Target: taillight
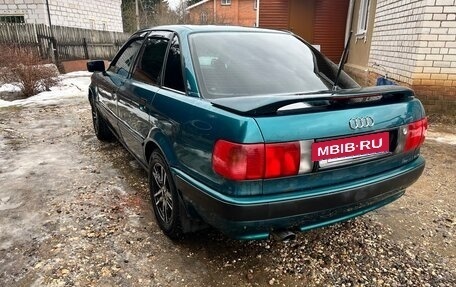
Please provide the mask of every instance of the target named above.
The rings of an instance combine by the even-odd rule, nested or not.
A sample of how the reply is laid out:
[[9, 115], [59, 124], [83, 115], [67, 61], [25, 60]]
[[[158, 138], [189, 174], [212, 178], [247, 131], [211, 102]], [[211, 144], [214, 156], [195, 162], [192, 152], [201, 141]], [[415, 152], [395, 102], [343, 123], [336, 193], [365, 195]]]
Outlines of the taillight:
[[421, 146], [425, 139], [426, 134], [428, 126], [428, 122], [426, 117], [420, 120], [412, 123], [410, 123], [407, 127], [407, 133], [405, 142], [404, 151], [407, 151], [415, 149]]
[[299, 173], [310, 171], [308, 167], [307, 161], [310, 161], [310, 156], [305, 156], [305, 160], [301, 159], [302, 154], [306, 155], [310, 153], [301, 153], [301, 142], [295, 142], [259, 144], [244, 144], [234, 143], [223, 140], [218, 140], [215, 145], [212, 158], [212, 163], [214, 171], [226, 178], [234, 180], [248, 180], [268, 178], [274, 178], [295, 175]]
[[300, 146], [299, 142], [292, 142], [288, 143], [284, 143], [266, 144], [266, 157], [265, 178], [270, 178], [286, 176], [294, 175], [298, 174], [300, 162]]
[[215, 145], [212, 158], [212, 163], [214, 171], [223, 176], [230, 179], [237, 180], [258, 179], [263, 177], [264, 171], [264, 144], [242, 144], [234, 143], [223, 140], [218, 140]]

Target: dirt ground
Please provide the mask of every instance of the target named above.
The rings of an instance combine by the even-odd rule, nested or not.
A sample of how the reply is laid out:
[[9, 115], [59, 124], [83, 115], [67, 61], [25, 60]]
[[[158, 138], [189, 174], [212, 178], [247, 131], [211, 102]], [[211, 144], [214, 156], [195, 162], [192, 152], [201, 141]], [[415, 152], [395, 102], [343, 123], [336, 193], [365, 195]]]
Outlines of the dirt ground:
[[155, 222], [146, 185], [146, 174], [129, 154], [117, 143], [101, 143], [95, 138], [91, 124], [89, 105], [84, 97], [78, 96], [62, 102], [28, 106], [15, 106], [0, 108], [0, 286], [270, 286], [456, 286], [456, 247], [454, 242], [456, 201], [456, 127], [433, 126], [422, 151], [428, 162], [423, 176], [396, 202], [354, 220], [329, 227], [299, 234], [296, 240], [288, 242], [266, 241], [238, 241], [229, 239], [215, 230], [207, 230], [187, 236], [184, 240], [173, 242], [163, 235]]

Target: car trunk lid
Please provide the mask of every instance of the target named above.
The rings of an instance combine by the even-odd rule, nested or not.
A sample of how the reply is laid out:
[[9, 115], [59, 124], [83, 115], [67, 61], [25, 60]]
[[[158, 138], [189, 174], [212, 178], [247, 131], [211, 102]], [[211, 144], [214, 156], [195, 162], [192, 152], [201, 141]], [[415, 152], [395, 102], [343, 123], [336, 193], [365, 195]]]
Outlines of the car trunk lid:
[[[330, 94], [325, 92], [301, 95], [261, 96], [241, 99], [231, 98], [212, 100], [213, 105], [240, 114], [252, 116], [256, 121], [263, 136], [266, 147], [279, 143], [299, 142], [301, 147], [301, 161], [298, 174], [291, 176], [281, 176], [265, 179], [263, 185], [263, 194], [296, 191], [303, 186], [315, 188], [346, 180], [353, 180], [374, 175], [404, 164], [415, 158], [417, 153], [413, 150], [405, 153], [404, 146], [409, 124], [418, 121], [424, 117], [424, 111], [420, 102], [414, 96], [410, 89], [394, 86], [385, 86], [340, 91]], [[341, 153], [340, 150], [347, 146], [356, 149], [353, 154]], [[359, 147], [367, 142], [373, 147], [381, 148], [364, 151]], [[320, 146], [323, 156], [315, 159], [313, 154]], [[339, 150], [333, 154], [329, 151], [332, 146]], [[320, 181], [321, 176], [325, 179]], [[383, 143], [379, 145], [381, 139]]]

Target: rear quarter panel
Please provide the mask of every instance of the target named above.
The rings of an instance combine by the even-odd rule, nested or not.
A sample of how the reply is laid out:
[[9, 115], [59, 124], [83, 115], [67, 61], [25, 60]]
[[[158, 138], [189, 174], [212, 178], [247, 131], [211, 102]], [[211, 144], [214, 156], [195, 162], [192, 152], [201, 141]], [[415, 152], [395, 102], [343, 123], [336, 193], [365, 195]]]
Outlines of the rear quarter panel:
[[168, 90], [162, 89], [155, 95], [151, 109], [151, 122], [152, 128], [149, 138], [157, 144], [165, 155], [171, 167], [180, 170], [185, 174], [222, 193], [234, 195], [258, 194], [261, 190], [261, 181], [234, 182], [226, 180], [215, 173], [212, 168], [212, 153], [215, 142], [219, 139], [225, 139], [235, 142], [253, 143], [262, 142], [263, 138], [254, 119], [233, 114], [214, 107], [207, 101], [202, 99], [183, 95]]

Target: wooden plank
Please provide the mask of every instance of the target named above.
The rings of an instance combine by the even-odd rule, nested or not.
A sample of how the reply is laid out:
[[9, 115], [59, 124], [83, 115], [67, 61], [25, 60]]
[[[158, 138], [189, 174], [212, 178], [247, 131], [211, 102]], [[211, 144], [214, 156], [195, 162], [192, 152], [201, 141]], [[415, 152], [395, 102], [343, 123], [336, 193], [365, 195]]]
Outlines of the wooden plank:
[[[57, 49], [60, 59], [65, 60], [80, 59], [85, 58], [87, 54], [92, 58], [111, 59], [119, 49], [122, 43], [126, 41], [130, 35], [126, 33], [113, 32], [58, 26], [52, 26], [53, 33], [57, 43]], [[11, 23], [0, 23], [0, 43], [11, 44], [21, 46], [32, 46], [39, 50], [42, 56], [48, 58], [49, 46], [49, 42], [52, 34], [49, 26], [43, 24]], [[87, 42], [87, 53], [84, 50], [84, 37]]]

